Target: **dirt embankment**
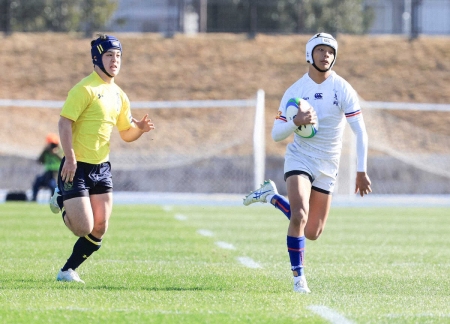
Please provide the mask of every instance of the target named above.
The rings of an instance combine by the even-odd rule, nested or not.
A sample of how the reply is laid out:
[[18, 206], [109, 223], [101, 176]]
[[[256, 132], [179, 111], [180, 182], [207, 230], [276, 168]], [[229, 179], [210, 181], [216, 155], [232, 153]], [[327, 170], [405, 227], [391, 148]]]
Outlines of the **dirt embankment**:
[[[132, 100], [146, 101], [155, 100], [230, 99], [245, 99], [254, 97], [258, 88], [266, 91], [266, 127], [269, 141], [270, 128], [282, 95], [286, 88], [306, 72], [308, 67], [304, 57], [305, 44], [310, 35], [273, 36], [259, 35], [253, 40], [246, 39], [245, 35], [223, 34], [209, 34], [192, 37], [178, 35], [168, 40], [158, 34], [118, 34], [124, 47], [122, 71], [116, 81]], [[338, 35], [339, 49], [335, 71], [352, 84], [362, 98], [371, 101], [383, 101], [437, 103], [450, 103], [450, 38], [434, 37], [422, 37], [412, 42], [401, 36], [360, 36]], [[9, 37], [2, 37], [2, 46], [0, 54], [3, 70], [0, 76], [0, 99], [33, 99], [64, 100], [69, 89], [77, 82], [92, 71], [90, 52], [90, 39], [81, 38], [75, 35], [45, 33], [47, 34], [14, 34]], [[438, 132], [450, 135], [449, 113], [391, 112], [420, 125], [428, 124]], [[8, 126], [14, 129], [21, 129], [24, 116], [20, 116], [20, 109], [11, 109], [10, 113], [19, 114], [14, 120], [19, 124]], [[37, 113], [34, 123], [41, 126], [53, 118]], [[284, 148], [285, 143], [268, 145], [268, 153], [275, 153]]]

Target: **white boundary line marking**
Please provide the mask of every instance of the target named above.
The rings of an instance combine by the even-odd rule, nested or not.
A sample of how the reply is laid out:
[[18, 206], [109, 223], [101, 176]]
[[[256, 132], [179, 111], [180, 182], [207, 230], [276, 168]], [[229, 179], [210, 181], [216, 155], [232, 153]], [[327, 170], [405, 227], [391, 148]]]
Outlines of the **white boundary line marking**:
[[165, 212], [169, 212], [173, 210], [173, 206], [169, 205], [163, 205], [162, 208]]
[[248, 257], [238, 257], [237, 259], [240, 263], [249, 268], [262, 268], [262, 266], [258, 263], [256, 262], [252, 259]]
[[353, 322], [352, 322], [337, 312], [332, 309], [331, 309], [326, 306], [316, 305], [313, 305], [306, 307], [310, 310], [321, 317], [329, 321], [330, 323], [335, 324], [353, 324]]
[[[258, 268], [262, 268], [262, 266], [258, 263], [249, 257], [237, 257], [237, 259], [240, 263], [246, 267], [255, 269]], [[236, 249], [234, 245], [230, 243], [222, 241], [216, 241], [215, 244], [216, 245], [221, 248], [226, 249], [232, 250], [236, 250]], [[206, 229], [198, 229], [197, 232], [199, 234], [206, 237], [213, 237], [214, 235], [215, 234], [211, 231]], [[187, 220], [187, 217], [185, 215], [176, 213], [173, 217], [178, 220], [183, 221]], [[165, 210], [168, 211], [170, 210]]]
[[[245, 194], [203, 194], [148, 192], [128, 192], [114, 191], [114, 204], [149, 204], [162, 206], [165, 211], [172, 211], [175, 206], [237, 206], [242, 207], [242, 196]], [[337, 195], [333, 197], [332, 207], [384, 207], [388, 206], [415, 207], [450, 207], [450, 194], [434, 195], [382, 195], [372, 194], [362, 199], [355, 195]], [[0, 203], [5, 201], [7, 190], [0, 188]], [[253, 204], [245, 208], [259, 208], [257, 204]]]
[[219, 241], [215, 242], [216, 245], [221, 248], [226, 249], [232, 250], [236, 250], [236, 249], [233, 244], [221, 241]]
[[214, 236], [214, 233], [211, 231], [204, 229], [200, 229], [196, 231], [198, 232], [197, 233], [203, 236], [210, 237]]
[[175, 214], [174, 218], [178, 220], [183, 221], [187, 220], [187, 216], [186, 216], [182, 214]]

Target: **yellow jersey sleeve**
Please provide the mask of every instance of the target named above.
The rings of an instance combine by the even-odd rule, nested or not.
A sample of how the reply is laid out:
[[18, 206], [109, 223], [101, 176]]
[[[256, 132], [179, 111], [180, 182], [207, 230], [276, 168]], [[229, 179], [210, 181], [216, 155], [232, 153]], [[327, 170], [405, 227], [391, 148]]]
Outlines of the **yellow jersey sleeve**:
[[121, 95], [122, 103], [122, 108], [117, 121], [117, 127], [119, 131], [121, 131], [129, 129], [132, 125], [133, 124], [132, 117], [131, 113], [130, 102], [126, 94], [122, 91], [121, 90], [122, 97]]

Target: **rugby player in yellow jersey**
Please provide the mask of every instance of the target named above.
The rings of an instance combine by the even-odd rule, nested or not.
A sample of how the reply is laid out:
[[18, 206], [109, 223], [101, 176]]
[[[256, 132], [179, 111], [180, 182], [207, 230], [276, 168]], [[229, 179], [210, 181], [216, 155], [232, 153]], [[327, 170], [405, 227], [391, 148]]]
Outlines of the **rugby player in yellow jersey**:
[[74, 245], [72, 253], [66, 263], [57, 274], [57, 281], [83, 282], [75, 270], [94, 252], [101, 247], [103, 237], [107, 230], [112, 210], [112, 195], [113, 187], [109, 157], [109, 149], [110, 137], [114, 126], [116, 126], [122, 139], [127, 142], [135, 141], [143, 134], [154, 129], [154, 125], [147, 115], [138, 120], [131, 116], [129, 98], [114, 81], [121, 68], [122, 48], [120, 41], [115, 37], [107, 35], [101, 35], [96, 39], [91, 41], [91, 49], [94, 71], [71, 89], [61, 111], [58, 125], [61, 143], [64, 153], [58, 175], [58, 185], [50, 201], [50, 208], [55, 213], [62, 211], [63, 222], [79, 238]]

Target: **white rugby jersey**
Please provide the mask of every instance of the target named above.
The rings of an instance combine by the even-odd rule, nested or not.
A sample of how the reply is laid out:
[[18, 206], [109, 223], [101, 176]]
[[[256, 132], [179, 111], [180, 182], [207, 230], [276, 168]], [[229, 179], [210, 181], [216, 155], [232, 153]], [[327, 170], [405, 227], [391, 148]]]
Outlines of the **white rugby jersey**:
[[315, 136], [311, 138], [303, 138], [294, 133], [294, 142], [288, 145], [294, 145], [296, 150], [303, 154], [322, 159], [332, 159], [340, 157], [342, 145], [342, 137], [345, 126], [346, 119], [350, 124], [357, 137], [358, 171], [365, 171], [367, 156], [367, 137], [357, 94], [350, 84], [345, 80], [332, 71], [330, 75], [325, 81], [320, 84], [314, 82], [307, 73], [287, 89], [281, 100], [280, 107], [273, 126], [272, 135], [275, 141], [279, 141], [284, 139], [290, 135], [298, 127], [291, 121], [287, 121], [285, 115], [287, 102], [292, 98], [302, 98], [307, 101], [315, 110], [318, 118], [319, 129]]

